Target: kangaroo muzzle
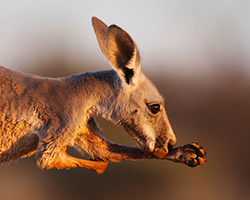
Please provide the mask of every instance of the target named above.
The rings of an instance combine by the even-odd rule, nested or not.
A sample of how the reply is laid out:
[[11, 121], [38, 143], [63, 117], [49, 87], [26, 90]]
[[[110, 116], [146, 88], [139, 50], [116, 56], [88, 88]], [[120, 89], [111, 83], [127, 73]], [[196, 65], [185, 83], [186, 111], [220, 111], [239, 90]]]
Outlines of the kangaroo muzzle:
[[177, 141], [176, 137], [173, 132], [171, 128], [170, 134], [169, 132], [168, 136], [166, 140], [163, 140], [160, 136], [157, 140], [153, 154], [155, 154], [158, 158], [162, 158], [166, 156], [168, 153], [168, 152], [172, 150], [175, 145], [176, 145]]

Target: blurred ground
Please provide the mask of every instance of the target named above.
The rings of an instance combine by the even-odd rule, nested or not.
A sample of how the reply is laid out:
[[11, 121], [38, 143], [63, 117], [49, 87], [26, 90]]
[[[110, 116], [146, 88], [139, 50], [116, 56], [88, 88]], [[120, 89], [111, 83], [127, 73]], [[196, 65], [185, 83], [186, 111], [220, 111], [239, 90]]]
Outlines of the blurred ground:
[[[117, 199], [121, 200], [150, 199], [222, 200], [249, 199], [250, 170], [249, 153], [250, 129], [249, 121], [250, 117], [250, 49], [249, 0], [235, 0], [229, 1], [219, 0], [206, 2], [200, 1], [113, 1], [109, 0], [105, 1], [50, 1], [46, 0], [34, 1], [22, 0], [24, 1], [2, 1], [0, 9], [0, 65], [21, 71], [46, 76], [59, 77], [87, 71], [93, 71], [111, 69], [101, 54], [92, 29], [90, 21], [91, 16], [95, 15], [104, 20], [107, 24], [116, 23], [130, 33], [139, 47], [142, 59], [142, 65], [145, 72], [158, 88], [165, 98], [167, 112], [178, 140], [177, 147], [192, 141], [197, 141], [206, 149], [208, 162], [203, 166], [192, 168], [168, 161], [153, 160], [129, 161], [114, 164], [110, 163], [104, 174], [98, 175], [89, 170], [83, 169], [59, 170], [41, 170], [37, 167], [35, 157], [23, 159], [0, 168], [0, 200], [31, 200], [58, 199], [62, 200], [75, 199]], [[129, 136], [120, 128], [102, 119], [98, 118], [104, 134], [108, 139], [131, 146], [135, 145]], [[80, 157], [73, 149], [69, 149], [69, 153]]]

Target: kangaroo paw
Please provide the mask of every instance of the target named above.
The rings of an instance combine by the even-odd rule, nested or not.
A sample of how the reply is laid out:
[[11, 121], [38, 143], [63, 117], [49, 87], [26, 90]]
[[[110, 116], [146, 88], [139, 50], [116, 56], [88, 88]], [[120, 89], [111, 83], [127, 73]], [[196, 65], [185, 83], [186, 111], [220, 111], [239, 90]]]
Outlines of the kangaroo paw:
[[196, 142], [192, 142], [190, 143], [185, 145], [181, 147], [177, 147], [171, 150], [163, 159], [166, 159], [171, 160], [175, 162], [180, 162], [185, 164], [191, 167], [194, 167], [198, 165], [202, 165], [205, 164], [206, 160], [206, 154], [202, 147]]
[[196, 142], [192, 142], [183, 146], [183, 155], [182, 153], [179, 157], [180, 160], [184, 159], [184, 163], [191, 167], [194, 167], [198, 165], [202, 165], [205, 164], [206, 160], [206, 154], [202, 147]]

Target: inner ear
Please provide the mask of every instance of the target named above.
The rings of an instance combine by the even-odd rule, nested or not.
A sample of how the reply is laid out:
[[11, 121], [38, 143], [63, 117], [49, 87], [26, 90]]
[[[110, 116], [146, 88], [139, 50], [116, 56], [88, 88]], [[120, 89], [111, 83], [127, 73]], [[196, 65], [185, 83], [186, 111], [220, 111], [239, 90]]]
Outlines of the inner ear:
[[121, 66], [121, 70], [123, 71], [126, 83], [129, 84], [130, 84], [131, 81], [133, 76], [134, 76], [134, 70], [132, 69], [127, 68], [123, 66]]
[[109, 28], [107, 38], [107, 46], [108, 58], [110, 62], [122, 78], [127, 84], [132, 84], [136, 83], [136, 77], [138, 76], [135, 76], [140, 66], [139, 58], [139, 54], [137, 50], [137, 48], [134, 42], [130, 36], [123, 30], [117, 26], [112, 24]]
[[126, 34], [121, 34], [116, 38], [117, 50], [116, 61], [116, 65], [121, 69], [124, 74], [125, 80], [128, 85], [132, 79], [133, 75], [134, 77], [134, 72], [133, 68], [128, 68], [129, 64], [129, 63], [134, 55], [135, 46], [132, 39]]
[[128, 65], [130, 61], [134, 54], [135, 46], [133, 41], [129, 36], [129, 35], [122, 31], [117, 34], [115, 40], [117, 47], [117, 51], [116, 60], [118, 67], [124, 66], [123, 67]]

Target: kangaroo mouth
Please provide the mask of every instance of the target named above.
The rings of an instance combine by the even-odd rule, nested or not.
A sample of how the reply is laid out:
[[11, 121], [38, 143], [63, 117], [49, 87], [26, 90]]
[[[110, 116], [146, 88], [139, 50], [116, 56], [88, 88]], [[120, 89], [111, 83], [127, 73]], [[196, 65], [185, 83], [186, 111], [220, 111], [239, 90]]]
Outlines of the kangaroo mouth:
[[153, 155], [159, 158], [162, 158], [166, 156], [173, 148], [175, 144], [176, 143], [172, 143], [170, 138], [166, 138], [166, 139], [161, 141], [161, 142], [153, 138], [147, 137], [142, 133], [138, 134], [133, 132], [133, 131], [124, 129], [126, 130], [126, 131], [132, 138], [144, 153], [148, 155]]
[[164, 157], [168, 152], [168, 147], [164, 148], [162, 145], [158, 146], [159, 142], [156, 141], [152, 139], [147, 138], [145, 135], [134, 127], [132, 127], [120, 121], [119, 126], [116, 125], [110, 121], [108, 121], [100, 116], [97, 116], [97, 119], [98, 123], [102, 129], [101, 131], [106, 138], [110, 141], [131, 147], [138, 147], [147, 155], [155, 155], [158, 157]]

